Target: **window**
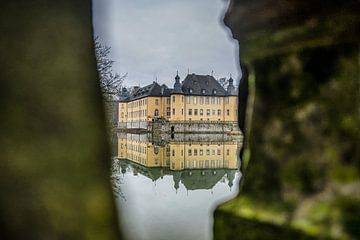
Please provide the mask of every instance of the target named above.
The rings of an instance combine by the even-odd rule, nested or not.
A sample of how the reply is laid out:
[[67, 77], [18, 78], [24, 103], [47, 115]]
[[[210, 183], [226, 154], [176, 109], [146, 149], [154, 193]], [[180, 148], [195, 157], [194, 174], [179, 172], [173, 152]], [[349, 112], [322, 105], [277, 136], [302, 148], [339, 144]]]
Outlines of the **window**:
[[210, 109], [207, 109], [207, 116], [210, 116]]
[[192, 156], [192, 150], [190, 149], [188, 149], [188, 156]]
[[184, 96], [182, 96], [182, 104], [184, 101]]
[[197, 149], [194, 149], [194, 156], [197, 156]]
[[170, 107], [168, 107], [166, 108], [167, 112], [167, 116], [170, 116]]
[[203, 109], [198, 110], [200, 111], [200, 116], [203, 116]]
[[202, 105], [204, 102], [204, 97], [201, 96], [200, 99], [200, 104]]
[[188, 112], [189, 115], [192, 115], [192, 109], [189, 109]]
[[206, 100], [206, 104], [209, 104], [209, 97], [207, 95]]
[[172, 156], [175, 156], [175, 150], [173, 148], [172, 152]]
[[172, 96], [172, 102], [175, 103], [175, 96]]
[[157, 99], [155, 99], [155, 105], [159, 105], [159, 100]]
[[219, 108], [218, 110], [218, 116], [222, 115], [221, 114], [221, 110]]
[[212, 152], [212, 155], [215, 155], [215, 150], [213, 148]]
[[201, 157], [203, 154], [203, 149], [200, 149], [199, 154]]
[[229, 104], [229, 97], [226, 97], [226, 104]]
[[208, 149], [206, 149], [206, 155], [210, 156], [208, 155], [210, 155], [210, 150]]
[[193, 162], [193, 167], [196, 168], [197, 168], [197, 161], [195, 159]]
[[189, 160], [186, 160], [185, 164], [185, 168], [189, 168], [190, 162]]
[[195, 96], [194, 95], [193, 100], [194, 104], [197, 104], [197, 97]]
[[213, 117], [214, 116], [216, 112], [213, 108], [212, 113]]
[[170, 104], [170, 98], [167, 98], [167, 104]]
[[121, 116], [122, 119], [124, 117], [124, 113], [122, 111]]
[[193, 89], [191, 88], [189, 88], [189, 93], [192, 93], [193, 91]]
[[231, 154], [230, 153], [230, 150], [228, 148], [227, 150], [227, 155]]
[[217, 151], [217, 155], [221, 155], [221, 150], [219, 148]]
[[194, 114], [196, 117], [198, 113], [198, 109], [194, 109]]
[[209, 160], [206, 160], [205, 163], [205, 167], [208, 168], [209, 168]]
[[121, 109], [124, 109], [124, 104], [121, 104]]
[[215, 104], [215, 97], [212, 97], [212, 104]]
[[172, 109], [172, 114], [175, 115], [175, 108]]
[[211, 160], [211, 167], [214, 168], [215, 168], [215, 160]]
[[202, 94], [205, 94], [206, 92], [205, 88], [204, 90], [203, 88], [201, 91]]
[[182, 107], [181, 111], [181, 115], [184, 115], [184, 109]]
[[217, 97], [217, 104], [221, 104], [221, 98], [219, 97]]
[[190, 104], [190, 96], [186, 96], [186, 103], [189, 104]]
[[216, 89], [213, 89], [213, 94], [216, 94], [217, 93]]
[[230, 112], [228, 108], [226, 111], [227, 112], [227, 116], [231, 115], [230, 114]]
[[159, 116], [159, 110], [157, 108], [154, 112], [154, 116], [157, 116], [155, 117]]
[[200, 168], [204, 168], [204, 161], [202, 160], [200, 160]]

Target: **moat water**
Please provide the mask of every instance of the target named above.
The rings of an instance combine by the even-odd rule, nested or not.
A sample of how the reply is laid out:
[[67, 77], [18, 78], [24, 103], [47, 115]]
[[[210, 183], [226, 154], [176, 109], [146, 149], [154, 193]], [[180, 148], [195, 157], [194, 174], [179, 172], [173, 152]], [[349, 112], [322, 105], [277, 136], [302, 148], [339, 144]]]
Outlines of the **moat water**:
[[217, 205], [235, 196], [238, 191], [238, 185], [241, 175], [239, 170], [240, 164], [237, 154], [242, 145], [240, 137], [218, 135], [188, 135], [179, 137], [175, 136], [170, 140], [163, 141], [160, 139], [154, 140], [153, 136], [130, 134], [118, 134], [116, 144], [118, 148], [113, 161], [112, 176], [113, 188], [116, 198], [122, 228], [125, 234], [126, 239], [133, 240], [151, 239], [164, 240], [171, 239], [188, 240], [192, 239], [205, 240], [212, 239], [212, 213]]

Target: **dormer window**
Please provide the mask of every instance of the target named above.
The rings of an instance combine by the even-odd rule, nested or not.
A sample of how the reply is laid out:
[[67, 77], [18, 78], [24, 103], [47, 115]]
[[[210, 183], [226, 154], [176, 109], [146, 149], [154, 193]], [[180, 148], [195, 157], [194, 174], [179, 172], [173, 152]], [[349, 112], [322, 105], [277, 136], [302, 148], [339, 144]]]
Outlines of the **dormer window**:
[[203, 94], [205, 94], [206, 90], [205, 92], [205, 89], [202, 89], [201, 92]]
[[216, 94], [217, 93], [216, 89], [213, 89], [213, 94]]
[[193, 89], [191, 88], [189, 88], [189, 93], [192, 93], [193, 91]]

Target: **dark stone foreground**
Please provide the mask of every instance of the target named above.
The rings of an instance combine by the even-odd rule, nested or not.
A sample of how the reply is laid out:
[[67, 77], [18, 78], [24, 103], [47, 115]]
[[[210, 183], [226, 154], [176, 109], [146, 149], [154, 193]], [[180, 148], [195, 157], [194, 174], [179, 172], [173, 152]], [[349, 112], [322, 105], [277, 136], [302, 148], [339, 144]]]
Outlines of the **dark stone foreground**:
[[241, 192], [237, 198], [221, 206], [215, 215], [215, 239], [251, 239], [306, 239], [311, 236], [317, 239], [359, 239], [360, 213], [360, 139], [359, 126], [360, 72], [359, 57], [360, 1], [324, 1], [292, 0], [288, 1], [274, 0], [233, 0], [225, 20], [240, 45], [240, 57], [245, 74], [241, 84], [247, 86], [240, 89], [242, 96], [249, 94], [248, 98], [241, 98], [240, 106], [249, 106], [239, 119], [241, 125], [245, 124], [245, 148], [243, 152], [243, 178]]
[[117, 228], [116, 211], [113, 204], [109, 176], [109, 153], [105, 128], [104, 113], [97, 78], [96, 64], [92, 38], [91, 6], [90, 1], [70, 0], [55, 1], [41, 0], [23, 1], [1, 1], [0, 28], [0, 117], [0, 185], [1, 189], [0, 206], [0, 239], [77, 239], [120, 239]]

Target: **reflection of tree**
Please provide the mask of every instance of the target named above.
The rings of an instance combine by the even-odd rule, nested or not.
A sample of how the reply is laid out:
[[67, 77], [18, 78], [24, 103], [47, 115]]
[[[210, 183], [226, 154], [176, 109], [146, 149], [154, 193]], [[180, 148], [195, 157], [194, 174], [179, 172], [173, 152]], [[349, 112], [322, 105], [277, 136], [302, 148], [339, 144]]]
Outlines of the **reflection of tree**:
[[125, 200], [126, 200], [125, 195], [122, 191], [121, 188], [122, 183], [123, 185], [122, 168], [122, 167], [120, 163], [117, 158], [114, 158], [111, 165], [111, 174], [110, 178], [112, 186], [113, 193], [116, 199], [117, 198], [121, 198]]

